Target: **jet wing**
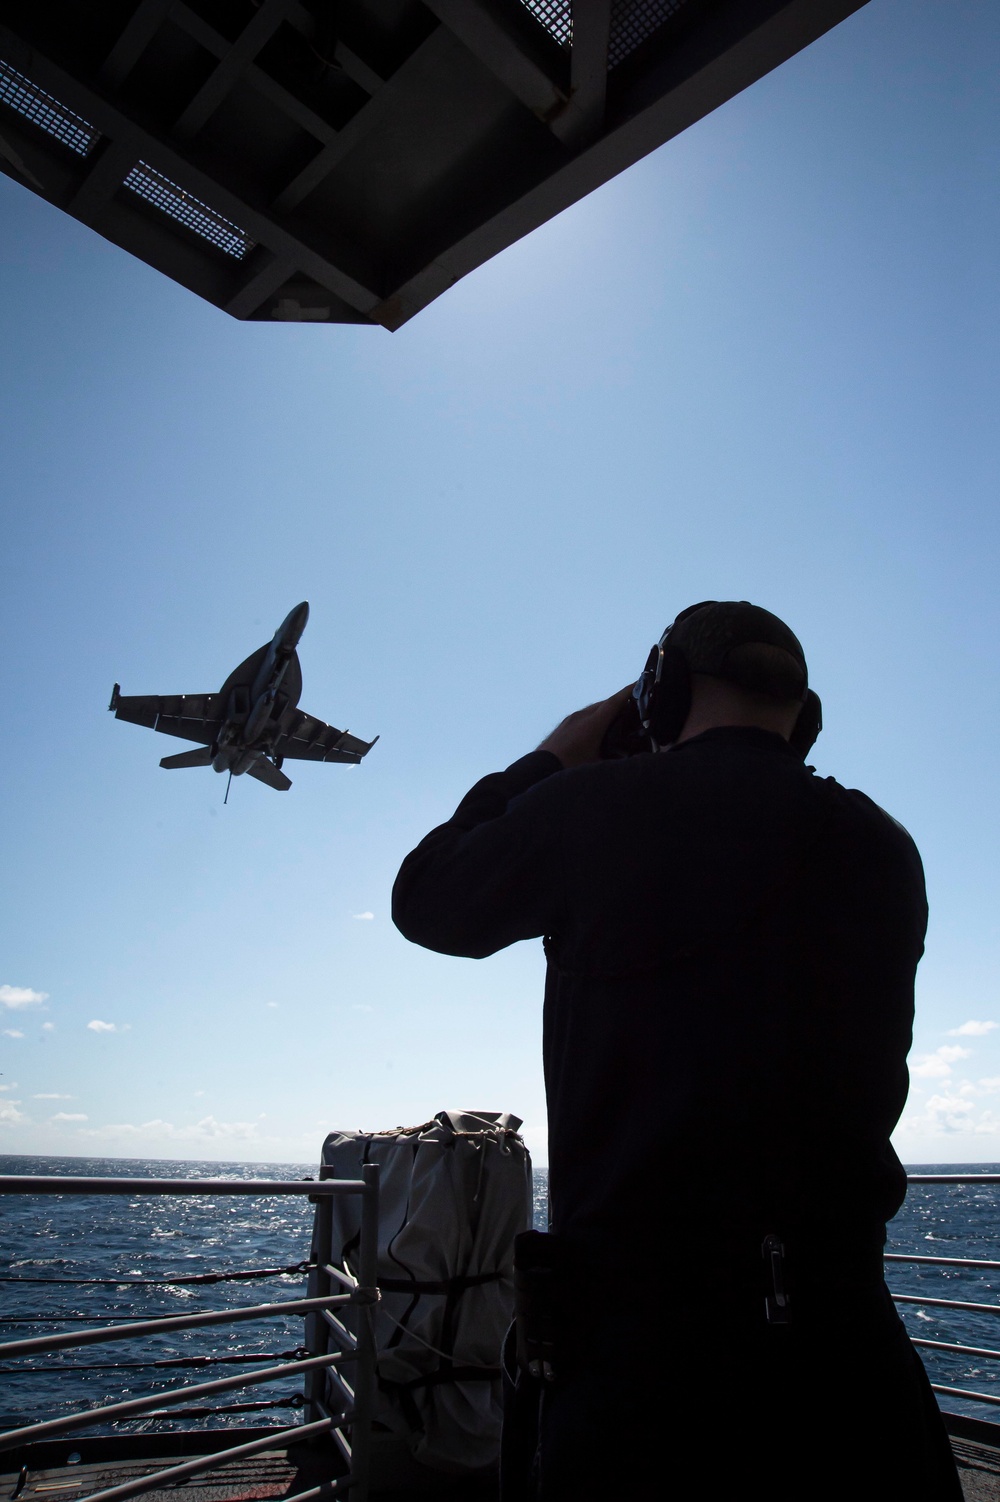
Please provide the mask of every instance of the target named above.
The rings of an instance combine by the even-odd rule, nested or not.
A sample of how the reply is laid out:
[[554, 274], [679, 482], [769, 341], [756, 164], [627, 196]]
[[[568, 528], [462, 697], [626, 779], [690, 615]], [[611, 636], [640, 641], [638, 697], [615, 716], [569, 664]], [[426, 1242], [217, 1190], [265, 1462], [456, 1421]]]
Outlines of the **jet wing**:
[[273, 751], [277, 757], [358, 764], [379, 737], [369, 743], [325, 723], [301, 711], [296, 710], [284, 718], [281, 737], [274, 744]]
[[224, 701], [220, 693], [159, 696], [124, 696], [117, 692], [117, 688], [109, 706], [119, 719], [206, 745], [214, 743], [224, 722]]

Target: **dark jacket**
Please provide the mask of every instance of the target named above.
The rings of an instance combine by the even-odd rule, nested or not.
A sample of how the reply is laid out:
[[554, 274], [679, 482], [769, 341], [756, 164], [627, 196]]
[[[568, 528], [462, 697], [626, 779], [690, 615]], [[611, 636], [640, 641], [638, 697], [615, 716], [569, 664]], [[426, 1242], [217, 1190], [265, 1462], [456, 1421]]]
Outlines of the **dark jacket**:
[[915, 968], [921, 954], [927, 913], [920, 859], [908, 833], [864, 795], [812, 775], [778, 735], [753, 729], [721, 727], [666, 752], [565, 770], [551, 753], [535, 752], [475, 784], [449, 822], [432, 831], [404, 861], [393, 892], [393, 919], [406, 938], [438, 952], [482, 958], [518, 940], [544, 936], [547, 959], [544, 1035], [553, 1229], [589, 1258], [632, 1244], [642, 1259], [690, 1235], [720, 1246], [773, 1231], [816, 1246], [853, 1236], [872, 1243], [902, 1201], [906, 1180], [888, 1139], [906, 1098]]

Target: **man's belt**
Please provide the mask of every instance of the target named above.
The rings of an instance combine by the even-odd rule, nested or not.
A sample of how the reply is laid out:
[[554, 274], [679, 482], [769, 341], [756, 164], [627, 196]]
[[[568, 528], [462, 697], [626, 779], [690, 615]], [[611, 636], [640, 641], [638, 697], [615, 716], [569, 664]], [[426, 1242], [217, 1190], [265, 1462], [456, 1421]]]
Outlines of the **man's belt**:
[[[769, 1325], [792, 1324], [796, 1307], [833, 1292], [848, 1295], [882, 1287], [882, 1243], [873, 1236], [848, 1246], [829, 1247], [801, 1237], [786, 1239], [775, 1231], [762, 1237], [728, 1238], [725, 1246], [708, 1248], [696, 1238], [683, 1253], [668, 1249], [660, 1256], [654, 1273], [644, 1269], [642, 1286], [695, 1291], [717, 1284], [725, 1289], [724, 1300], [745, 1306], [752, 1302]], [[559, 1362], [559, 1331], [576, 1303], [583, 1307], [593, 1296], [594, 1281], [607, 1282], [607, 1258], [598, 1266], [551, 1234], [528, 1230], [514, 1238], [515, 1315], [517, 1366], [532, 1377], [551, 1381]], [[717, 1289], [713, 1290], [713, 1302], [721, 1301]]]

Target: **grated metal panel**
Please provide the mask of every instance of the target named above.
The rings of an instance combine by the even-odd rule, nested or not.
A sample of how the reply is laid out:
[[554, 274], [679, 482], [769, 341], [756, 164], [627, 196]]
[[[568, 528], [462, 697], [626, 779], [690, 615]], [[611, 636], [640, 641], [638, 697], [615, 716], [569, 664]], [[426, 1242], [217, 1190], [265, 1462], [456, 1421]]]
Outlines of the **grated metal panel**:
[[100, 134], [92, 125], [7, 63], [0, 59], [0, 101], [81, 157], [88, 155]]
[[609, 71], [626, 58], [657, 31], [662, 25], [682, 8], [687, 0], [613, 0], [610, 25], [608, 60]]
[[569, 48], [572, 38], [572, 9], [571, 0], [520, 0], [523, 5], [559, 45]]
[[141, 160], [125, 178], [123, 186], [136, 194], [148, 203], [227, 254], [242, 260], [257, 243], [244, 230]]
[[[609, 71], [626, 58], [648, 39], [685, 4], [687, 0], [613, 0], [610, 19], [608, 59]], [[557, 43], [566, 48], [572, 47], [573, 26], [572, 17], [572, 0], [519, 0]]]

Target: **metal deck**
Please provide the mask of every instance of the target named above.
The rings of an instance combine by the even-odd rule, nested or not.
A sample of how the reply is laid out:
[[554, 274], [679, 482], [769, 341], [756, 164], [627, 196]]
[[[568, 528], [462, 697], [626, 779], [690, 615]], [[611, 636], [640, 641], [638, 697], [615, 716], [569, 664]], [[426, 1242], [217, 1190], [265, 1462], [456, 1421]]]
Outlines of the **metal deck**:
[[[103, 1491], [124, 1485], [203, 1452], [209, 1444], [218, 1447], [265, 1434], [264, 1429], [226, 1430], [153, 1436], [119, 1436], [40, 1444], [20, 1455], [0, 1457], [0, 1502], [78, 1502]], [[261, 1502], [294, 1497], [345, 1475], [345, 1466], [337, 1448], [329, 1444], [302, 1444], [233, 1462], [145, 1495], [152, 1497], [166, 1493], [177, 1502]], [[496, 1477], [459, 1481], [402, 1463], [397, 1453], [381, 1456], [375, 1446], [370, 1502], [415, 1502], [418, 1497], [433, 1497], [443, 1502], [497, 1502]], [[81, 1457], [72, 1465], [65, 1463], [71, 1453]]]
[[240, 319], [369, 323], [395, 330], [464, 275], [722, 104], [858, 9], [866, 0], [339, 0], [0, 0], [0, 170], [208, 301]]
[[[304, 1445], [236, 1462], [164, 1490], [177, 1502], [276, 1502], [310, 1490], [336, 1474], [338, 1457], [329, 1447], [313, 1449]], [[0, 1502], [77, 1502], [98, 1491], [117, 1486], [177, 1461], [176, 1450], [167, 1457], [158, 1450], [147, 1458], [87, 1459], [101, 1445], [101, 1440], [78, 1441], [82, 1461], [72, 1466], [51, 1463], [55, 1458], [38, 1445], [39, 1459], [28, 1467], [0, 1474]], [[997, 1502], [1000, 1497], [1000, 1426], [986, 1439], [990, 1426], [951, 1417], [948, 1424], [962, 1431], [951, 1436], [966, 1502]], [[496, 1481], [457, 1483], [428, 1474], [420, 1487], [385, 1486], [385, 1477], [378, 1476], [377, 1459], [373, 1471], [372, 1502], [414, 1502], [421, 1496], [444, 1502], [497, 1502]], [[142, 1435], [130, 1441], [133, 1448], [143, 1443]], [[205, 1434], [191, 1439], [205, 1443]]]

